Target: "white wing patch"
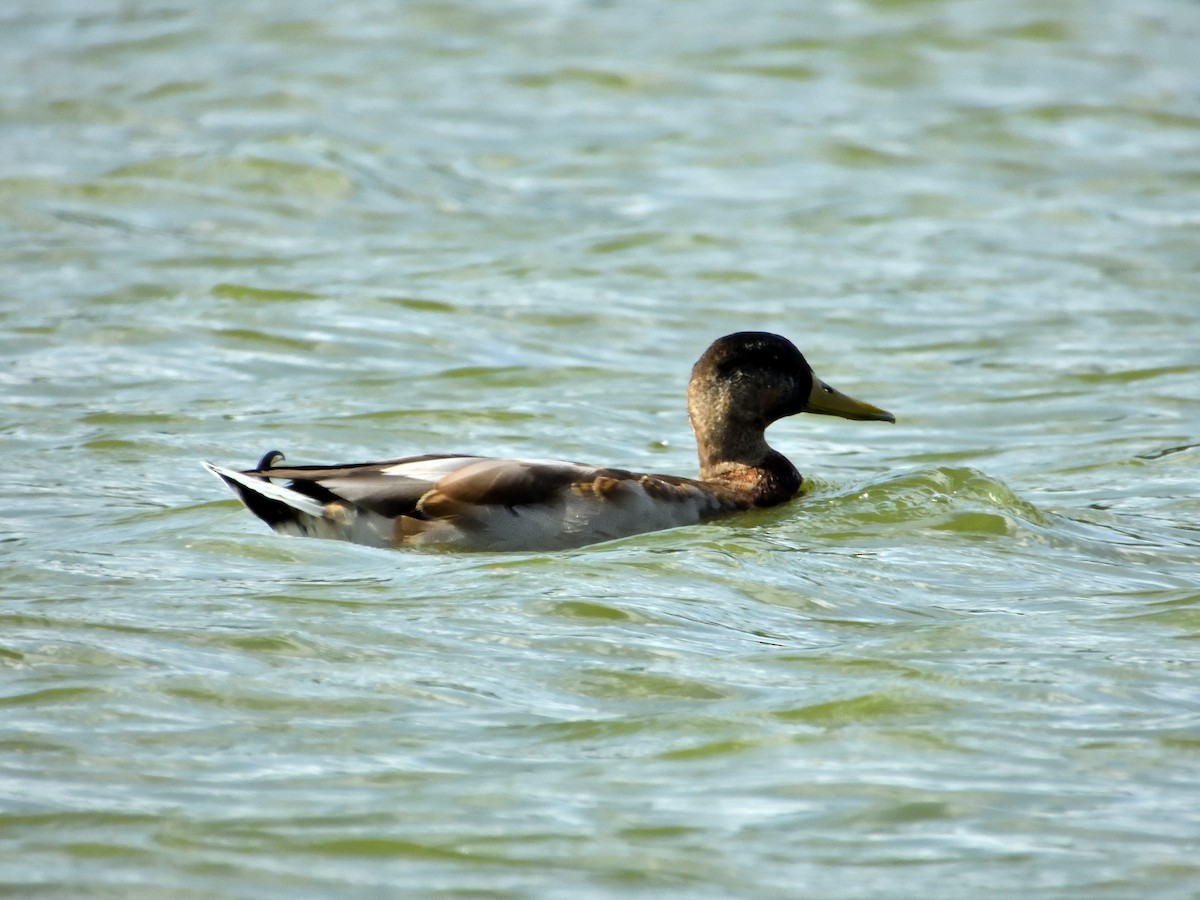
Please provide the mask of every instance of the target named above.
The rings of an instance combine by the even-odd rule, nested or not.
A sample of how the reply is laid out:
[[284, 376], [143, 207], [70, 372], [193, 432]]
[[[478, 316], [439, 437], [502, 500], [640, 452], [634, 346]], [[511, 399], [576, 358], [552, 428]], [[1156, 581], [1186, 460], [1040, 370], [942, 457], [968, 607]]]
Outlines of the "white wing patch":
[[402, 461], [379, 469], [380, 474], [389, 476], [402, 477], [433, 483], [463, 467], [482, 461], [486, 457], [457, 456], [426, 460]]

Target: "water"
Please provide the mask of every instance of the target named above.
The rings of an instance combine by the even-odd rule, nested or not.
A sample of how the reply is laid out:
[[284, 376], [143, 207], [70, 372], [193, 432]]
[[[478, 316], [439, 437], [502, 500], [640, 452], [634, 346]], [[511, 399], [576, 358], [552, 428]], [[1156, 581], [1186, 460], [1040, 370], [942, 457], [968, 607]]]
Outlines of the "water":
[[[148, 897], [587, 896], [1194, 896], [1200, 880], [1200, 574], [1197, 569], [1200, 108], [1194, 88], [1200, 9], [1184, 1], [995, 4], [978, 1], [792, 3], [127, 3], [62, 0], [7, 8], [0, 31], [0, 400], [4, 473], [0, 481], [0, 881], [7, 895]], [[712, 337], [750, 327], [790, 335], [828, 382], [898, 414], [897, 426], [800, 417], [774, 426], [770, 437], [811, 479], [802, 502], [728, 521], [559, 554], [398, 553], [276, 537], [238, 508], [196, 461], [246, 465], [276, 446], [298, 463], [441, 451], [557, 456], [688, 475], [696, 466], [682, 401], [687, 370]]]

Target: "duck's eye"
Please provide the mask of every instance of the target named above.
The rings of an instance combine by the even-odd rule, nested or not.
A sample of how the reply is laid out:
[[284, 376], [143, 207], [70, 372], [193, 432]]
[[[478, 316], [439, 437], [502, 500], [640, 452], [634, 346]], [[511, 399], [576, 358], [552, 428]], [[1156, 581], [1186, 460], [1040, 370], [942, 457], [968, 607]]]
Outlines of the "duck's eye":
[[835, 392], [833, 388], [826, 384], [822, 384], [822, 388], [826, 394], [832, 394]]

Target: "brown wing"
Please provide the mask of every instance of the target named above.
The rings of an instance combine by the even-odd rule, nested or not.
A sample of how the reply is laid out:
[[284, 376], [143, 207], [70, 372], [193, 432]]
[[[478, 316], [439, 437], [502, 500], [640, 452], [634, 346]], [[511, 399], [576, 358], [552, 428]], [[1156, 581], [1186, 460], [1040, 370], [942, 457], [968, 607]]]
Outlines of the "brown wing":
[[511, 507], [543, 503], [595, 470], [588, 467], [562, 462], [537, 462], [507, 459], [482, 459], [456, 470], [440, 479], [420, 504], [420, 512], [431, 518], [461, 518], [482, 507], [496, 506]]

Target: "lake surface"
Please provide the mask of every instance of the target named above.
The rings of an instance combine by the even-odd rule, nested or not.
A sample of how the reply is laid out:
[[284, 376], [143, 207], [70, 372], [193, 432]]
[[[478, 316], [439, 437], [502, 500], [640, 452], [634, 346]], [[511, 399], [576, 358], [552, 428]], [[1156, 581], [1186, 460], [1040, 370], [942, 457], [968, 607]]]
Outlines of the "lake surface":
[[[1197, 897], [1200, 869], [1200, 5], [1182, 0], [993, 3], [976, 0], [789, 2], [136, 2], [56, 0], [10, 4], [0, 16], [0, 893], [60, 897]], [[463, 554], [388, 551], [275, 536], [240, 508], [198, 460], [245, 466], [276, 446], [297, 463], [343, 462], [437, 451], [560, 457], [688, 475], [697, 467], [682, 396], [691, 363], [715, 336], [749, 328], [789, 335], [829, 383], [897, 414], [896, 426], [804, 416], [775, 425], [769, 437], [809, 477], [809, 493], [783, 508], [565, 553]]]

